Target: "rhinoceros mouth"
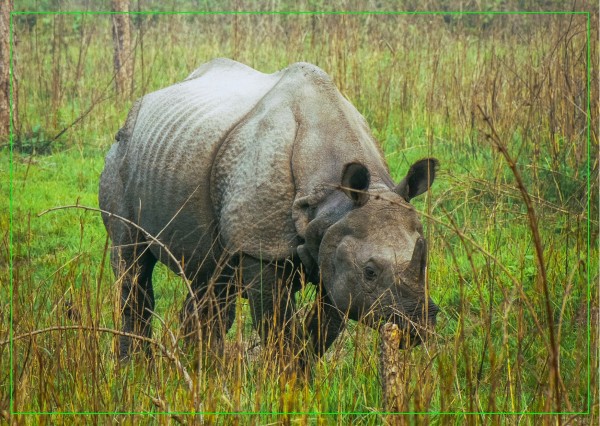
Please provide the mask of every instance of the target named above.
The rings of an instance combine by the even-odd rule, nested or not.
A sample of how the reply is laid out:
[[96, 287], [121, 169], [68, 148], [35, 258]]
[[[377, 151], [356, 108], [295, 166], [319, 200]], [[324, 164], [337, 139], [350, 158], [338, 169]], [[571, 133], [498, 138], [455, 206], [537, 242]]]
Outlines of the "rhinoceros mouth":
[[391, 322], [396, 324], [401, 331], [401, 336], [399, 348], [402, 349], [409, 349], [420, 345], [426, 341], [434, 332], [434, 328], [435, 320], [430, 319], [425, 323], [410, 320], [405, 317], [400, 317], [397, 315], [392, 315], [393, 320]]

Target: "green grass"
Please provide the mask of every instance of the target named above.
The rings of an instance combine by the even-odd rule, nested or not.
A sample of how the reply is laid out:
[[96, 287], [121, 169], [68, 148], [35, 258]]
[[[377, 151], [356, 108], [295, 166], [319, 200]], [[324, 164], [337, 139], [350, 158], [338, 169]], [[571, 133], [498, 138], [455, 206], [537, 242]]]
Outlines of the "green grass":
[[[264, 424], [273, 422], [381, 424], [382, 397], [378, 371], [377, 333], [355, 322], [314, 368], [311, 384], [281, 373], [264, 354], [248, 356], [247, 347], [255, 341], [246, 304], [242, 302], [234, 328], [228, 336], [225, 361], [213, 369], [195, 370], [191, 354], [181, 354], [182, 364], [192, 377], [199, 406], [172, 360], [158, 355], [150, 366], [142, 357], [122, 366], [115, 359], [116, 335], [90, 331], [90, 327], [118, 328], [118, 290], [106, 256], [106, 236], [99, 213], [73, 208], [41, 213], [65, 205], [97, 206], [97, 187], [104, 156], [135, 97], [183, 79], [198, 65], [219, 55], [239, 60], [264, 72], [272, 72], [300, 60], [320, 65], [366, 118], [384, 150], [392, 175], [399, 180], [414, 160], [430, 155], [440, 158], [442, 169], [430, 194], [417, 201], [429, 241], [429, 275], [432, 297], [442, 309], [434, 340], [403, 355], [411, 370], [407, 388], [409, 412], [427, 413], [405, 418], [413, 424], [503, 421], [496, 415], [463, 414], [482, 412], [508, 413], [591, 412], [576, 422], [598, 420], [597, 367], [598, 250], [597, 237], [597, 127], [592, 128], [588, 165], [585, 16], [499, 16], [482, 21], [454, 18], [448, 23], [440, 16], [146, 16], [137, 18], [134, 95], [121, 101], [113, 94], [110, 22], [107, 16], [39, 16], [31, 29], [21, 17], [15, 23], [19, 107], [12, 163], [12, 300], [14, 337], [51, 327], [55, 329], [13, 342], [14, 412], [181, 412], [264, 412], [239, 416], [205, 415], [205, 419], [224, 424], [234, 421]], [[494, 126], [518, 164], [537, 214], [547, 270], [551, 306], [560, 355], [560, 408], [553, 399], [546, 313], [526, 208], [506, 161], [485, 136], [490, 132], [477, 106], [493, 117]], [[186, 290], [178, 276], [161, 266], [154, 274], [157, 302], [154, 338], [172, 351], [170, 332], [178, 332], [178, 315]], [[3, 203], [0, 217], [3, 233], [0, 267], [2, 290], [0, 340], [8, 339], [9, 295], [8, 206]], [[0, 407], [9, 414], [8, 344], [0, 345], [3, 366], [0, 378]], [[119, 414], [102, 416], [100, 420], [167, 423], [169, 416], [154, 414], [134, 417]], [[26, 424], [69, 422], [63, 415], [18, 415]], [[1, 189], [8, 196], [9, 149], [0, 150]], [[51, 140], [92, 106], [92, 111], [55, 141]], [[586, 206], [588, 175], [592, 176], [592, 212]], [[313, 414], [267, 414], [280, 413], [353, 413], [326, 417]], [[171, 415], [171, 420], [192, 421], [190, 414]], [[587, 244], [587, 220], [591, 225], [591, 248]], [[84, 425], [91, 417], [72, 417]], [[588, 314], [593, 328], [588, 342]], [[592, 75], [597, 75], [597, 62], [592, 61]]]

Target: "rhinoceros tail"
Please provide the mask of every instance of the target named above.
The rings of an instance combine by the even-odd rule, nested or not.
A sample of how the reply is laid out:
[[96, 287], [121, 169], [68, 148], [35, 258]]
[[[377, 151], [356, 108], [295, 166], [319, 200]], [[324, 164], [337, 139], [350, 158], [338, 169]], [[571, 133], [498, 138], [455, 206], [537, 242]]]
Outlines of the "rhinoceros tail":
[[139, 112], [142, 104], [143, 98], [139, 98], [141, 99], [136, 100], [131, 109], [127, 117], [125, 124], [118, 131], [115, 136], [115, 144], [119, 143], [125, 146], [131, 138], [133, 133]]
[[127, 217], [127, 213], [126, 204], [124, 198], [124, 187], [121, 175], [125, 160], [126, 162], [125, 154], [127, 150], [127, 145], [132, 136], [137, 118], [142, 102], [143, 98], [136, 101], [130, 111], [123, 127], [119, 129], [115, 136], [115, 142], [111, 147], [105, 158], [105, 166], [100, 177], [99, 192], [99, 207], [103, 210], [102, 217], [106, 228], [112, 239], [115, 240], [115, 228], [121, 228], [115, 224], [116, 219], [110, 217], [107, 212], [125, 217]]

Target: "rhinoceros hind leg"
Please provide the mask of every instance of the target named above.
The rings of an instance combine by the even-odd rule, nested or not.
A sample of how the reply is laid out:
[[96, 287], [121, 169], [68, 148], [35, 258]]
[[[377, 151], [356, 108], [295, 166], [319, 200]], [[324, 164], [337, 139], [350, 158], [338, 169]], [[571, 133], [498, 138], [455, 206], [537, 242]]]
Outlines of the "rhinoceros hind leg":
[[[122, 332], [131, 333], [146, 337], [151, 337], [151, 318], [155, 305], [152, 281], [152, 272], [157, 260], [144, 244], [137, 244], [133, 243], [113, 247], [111, 254], [111, 263], [115, 274], [121, 281], [121, 292]], [[132, 353], [143, 347], [149, 351], [147, 343], [140, 345], [140, 341], [127, 336], [121, 336], [119, 344], [119, 359], [125, 359]]]

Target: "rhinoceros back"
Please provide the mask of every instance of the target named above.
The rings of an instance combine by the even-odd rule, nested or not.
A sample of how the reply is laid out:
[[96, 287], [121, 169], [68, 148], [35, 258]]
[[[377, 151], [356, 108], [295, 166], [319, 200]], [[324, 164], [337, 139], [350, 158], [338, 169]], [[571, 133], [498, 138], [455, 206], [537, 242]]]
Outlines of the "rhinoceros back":
[[[144, 96], [132, 109], [125, 125], [117, 135], [115, 143], [107, 156], [105, 169], [101, 178], [100, 199], [101, 208], [121, 215], [135, 222], [166, 245], [178, 259], [183, 259], [188, 268], [197, 270], [206, 260], [207, 253], [214, 253], [218, 221], [214, 211], [210, 195], [210, 174], [216, 154], [225, 137], [277, 82], [279, 78], [277, 74], [266, 75], [236, 62], [219, 58], [200, 67], [182, 82]], [[157, 244], [150, 248], [163, 263], [173, 266], [170, 260]], [[112, 233], [113, 242], [119, 245], [119, 233]]]

